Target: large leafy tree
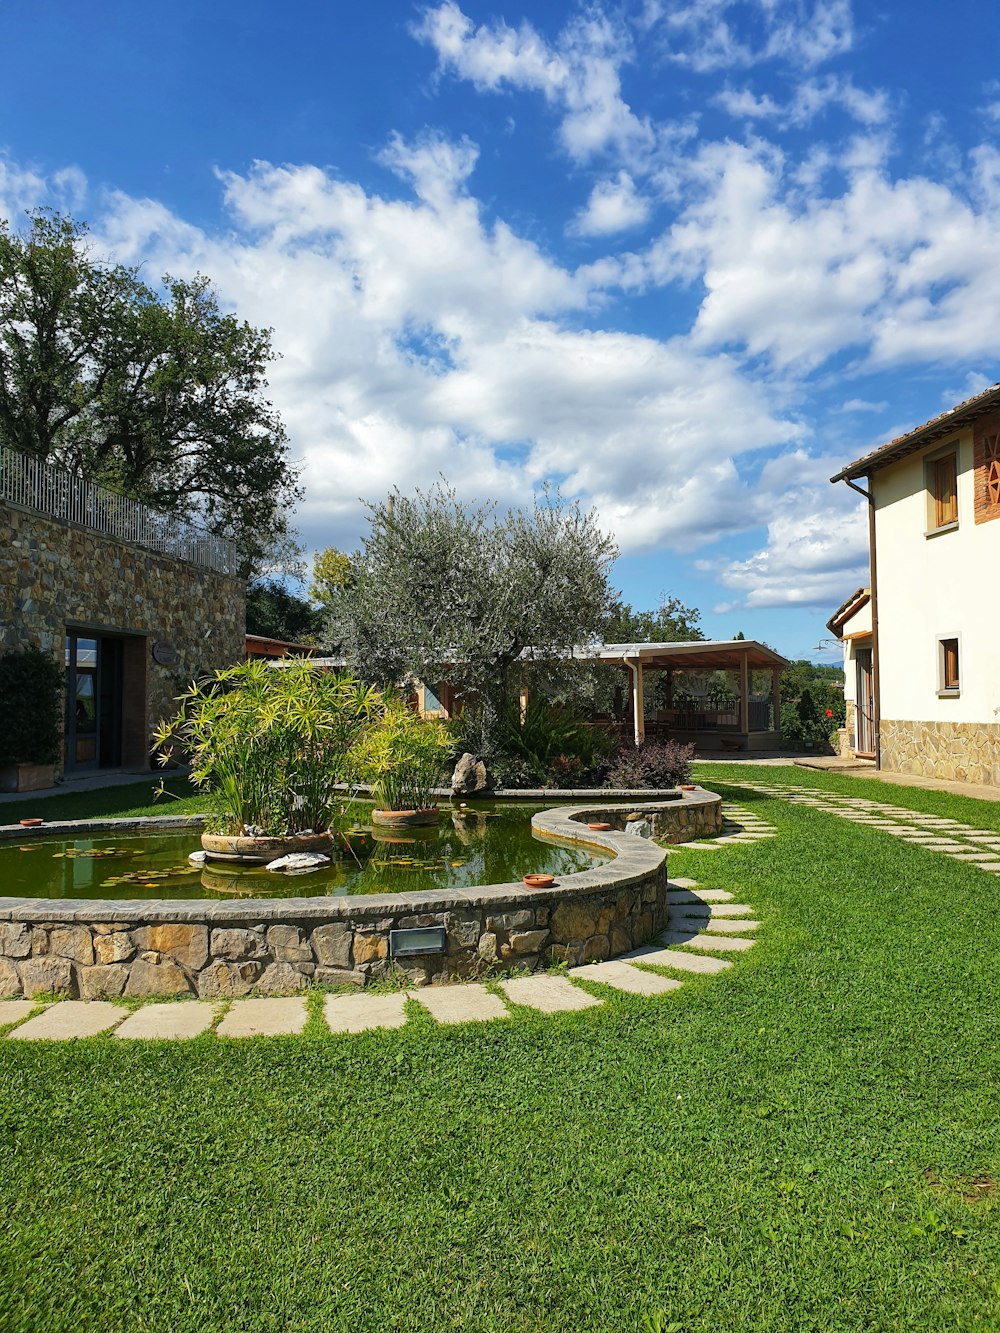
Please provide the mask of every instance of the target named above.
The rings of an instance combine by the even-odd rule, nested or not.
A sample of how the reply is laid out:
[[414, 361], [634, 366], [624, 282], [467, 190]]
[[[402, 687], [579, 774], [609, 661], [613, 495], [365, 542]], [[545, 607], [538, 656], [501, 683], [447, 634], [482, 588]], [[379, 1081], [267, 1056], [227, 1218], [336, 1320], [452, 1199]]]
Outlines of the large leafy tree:
[[263, 578], [252, 581], [248, 586], [246, 597], [246, 633], [301, 644], [315, 644], [321, 636], [325, 618], [322, 609], [313, 607], [311, 603], [292, 592], [279, 580], [274, 578]]
[[605, 628], [605, 640], [610, 643], [670, 642], [686, 642], [703, 640], [705, 636], [699, 625], [700, 610], [687, 606], [674, 596], [664, 596], [656, 610], [635, 611], [629, 603], [618, 602], [614, 605]]
[[30, 224], [21, 234], [0, 223], [0, 441], [121, 490], [157, 508], [200, 523], [238, 542], [247, 574], [285, 557], [292, 546], [288, 518], [299, 493], [280, 417], [266, 396], [266, 367], [274, 358], [269, 334], [223, 312], [207, 278], [184, 280], [167, 276], [157, 291], [143, 283], [136, 268], [100, 262], [90, 251], [84, 224], [44, 211], [30, 215]]
[[445, 482], [425, 491], [408, 497], [396, 491], [383, 503], [368, 505], [369, 533], [362, 549], [352, 560], [351, 576], [334, 596], [329, 633], [361, 675], [378, 683], [398, 682], [412, 675], [431, 681], [449, 677], [464, 695], [480, 701], [484, 748], [488, 750], [526, 675], [543, 672], [575, 646], [598, 638], [614, 601], [608, 575], [617, 552], [613, 542], [600, 528], [595, 514], [546, 491], [530, 508], [501, 512], [494, 504], [464, 504]]

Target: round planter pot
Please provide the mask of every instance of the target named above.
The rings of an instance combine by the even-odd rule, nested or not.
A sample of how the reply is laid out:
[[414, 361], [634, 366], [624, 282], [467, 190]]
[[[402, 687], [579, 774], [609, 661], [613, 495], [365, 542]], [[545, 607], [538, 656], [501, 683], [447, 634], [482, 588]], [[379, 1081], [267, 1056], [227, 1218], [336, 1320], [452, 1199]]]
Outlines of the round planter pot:
[[612, 827], [611, 823], [596, 821], [588, 824], [588, 829], [595, 831], [610, 831]]
[[437, 805], [415, 810], [404, 810], [396, 811], [373, 809], [371, 813], [372, 824], [390, 828], [406, 828], [433, 825], [437, 823], [439, 813]]
[[234, 862], [246, 864], [266, 864], [292, 852], [327, 852], [333, 844], [333, 835], [330, 831], [322, 833], [294, 835], [284, 837], [258, 837], [234, 836], [205, 833], [201, 834], [201, 845], [210, 861]]
[[554, 875], [541, 873], [530, 873], [523, 876], [523, 881], [525, 885], [531, 888], [541, 888], [551, 886], [555, 881]]

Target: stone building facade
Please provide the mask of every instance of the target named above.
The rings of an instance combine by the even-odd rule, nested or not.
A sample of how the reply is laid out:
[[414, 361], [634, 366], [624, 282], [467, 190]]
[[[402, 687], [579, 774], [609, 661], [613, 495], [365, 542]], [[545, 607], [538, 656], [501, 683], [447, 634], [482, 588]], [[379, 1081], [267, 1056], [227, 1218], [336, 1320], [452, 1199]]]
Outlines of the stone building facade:
[[157, 551], [0, 499], [0, 652], [32, 646], [45, 651], [67, 666], [66, 742], [73, 741], [76, 749], [64, 747], [64, 761], [68, 770], [107, 767], [143, 772], [150, 767], [150, 736], [158, 721], [173, 712], [176, 695], [195, 675], [238, 663], [245, 656], [245, 583], [241, 577]]

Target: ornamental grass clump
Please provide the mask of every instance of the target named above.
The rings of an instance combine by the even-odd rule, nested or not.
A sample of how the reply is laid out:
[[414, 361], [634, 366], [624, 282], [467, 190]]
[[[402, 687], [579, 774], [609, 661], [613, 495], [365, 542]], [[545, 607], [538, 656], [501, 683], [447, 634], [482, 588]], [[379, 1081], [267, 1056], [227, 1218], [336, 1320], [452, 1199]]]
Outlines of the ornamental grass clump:
[[370, 784], [376, 808], [389, 811], [415, 811], [429, 808], [433, 803], [433, 789], [440, 784], [454, 751], [454, 742], [446, 726], [438, 719], [422, 719], [399, 701], [387, 705], [378, 725], [367, 731], [355, 752], [356, 775]]
[[274, 836], [329, 829], [344, 795], [336, 787], [353, 775], [352, 753], [370, 728], [376, 726], [385, 709], [380, 692], [345, 675], [315, 669], [306, 661], [293, 661], [279, 667], [253, 660], [194, 683], [180, 699], [179, 714], [159, 727], [154, 739], [168, 754], [175, 745], [186, 751], [191, 764], [191, 782], [215, 799], [211, 827], [222, 834]]

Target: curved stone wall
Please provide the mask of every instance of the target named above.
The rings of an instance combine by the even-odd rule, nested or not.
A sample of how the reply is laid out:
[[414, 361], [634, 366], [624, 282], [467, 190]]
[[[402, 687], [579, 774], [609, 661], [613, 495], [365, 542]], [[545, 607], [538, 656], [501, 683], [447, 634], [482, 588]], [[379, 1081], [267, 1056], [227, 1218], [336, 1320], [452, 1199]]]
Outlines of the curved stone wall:
[[[651, 939], [666, 926], [666, 851], [650, 841], [619, 832], [595, 833], [568, 817], [588, 813], [579, 807], [545, 812], [533, 822], [540, 833], [588, 844], [613, 853], [613, 859], [539, 889], [515, 883], [403, 894], [249, 900], [143, 901], [0, 899], [0, 997], [61, 992], [88, 998], [195, 994], [206, 998], [238, 996], [248, 992], [287, 993], [315, 984], [365, 983], [397, 969], [416, 985], [481, 974], [495, 966], [534, 969], [561, 960], [574, 964], [613, 957]], [[402, 959], [390, 959], [390, 930], [443, 926], [446, 951]], [[101, 821], [95, 827], [103, 832], [194, 824], [192, 819]], [[35, 835], [82, 836], [96, 825], [67, 822], [48, 824]], [[30, 836], [30, 831], [17, 828], [12, 836]], [[610, 804], [601, 813], [618, 814]], [[550, 815], [559, 828], [545, 824]]]

